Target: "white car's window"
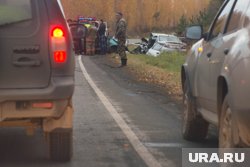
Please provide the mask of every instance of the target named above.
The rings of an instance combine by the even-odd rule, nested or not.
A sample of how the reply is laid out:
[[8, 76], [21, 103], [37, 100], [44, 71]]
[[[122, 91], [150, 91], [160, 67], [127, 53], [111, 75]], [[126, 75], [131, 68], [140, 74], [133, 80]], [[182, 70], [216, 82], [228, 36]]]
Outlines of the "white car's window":
[[167, 41], [167, 36], [161, 36], [163, 35], [159, 36], [159, 41]]
[[29, 0], [2, 0], [4, 1], [0, 1], [0, 26], [3, 25], [9, 24], [16, 23], [32, 19], [31, 1]]
[[163, 46], [157, 43], [153, 46], [153, 48], [152, 49], [160, 51], [160, 50], [162, 47]]
[[163, 41], [172, 42], [181, 43], [181, 42], [178, 37], [174, 36], [159, 36], [159, 41]]

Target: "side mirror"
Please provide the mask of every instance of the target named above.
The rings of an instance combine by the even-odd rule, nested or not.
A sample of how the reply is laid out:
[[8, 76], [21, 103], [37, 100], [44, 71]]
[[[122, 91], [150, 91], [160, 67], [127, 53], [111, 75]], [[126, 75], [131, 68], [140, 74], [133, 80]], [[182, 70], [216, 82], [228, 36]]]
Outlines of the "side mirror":
[[186, 38], [194, 40], [198, 40], [202, 38], [203, 36], [203, 30], [202, 26], [198, 26], [200, 25], [196, 26], [193, 26], [186, 28], [186, 30], [185, 34]]

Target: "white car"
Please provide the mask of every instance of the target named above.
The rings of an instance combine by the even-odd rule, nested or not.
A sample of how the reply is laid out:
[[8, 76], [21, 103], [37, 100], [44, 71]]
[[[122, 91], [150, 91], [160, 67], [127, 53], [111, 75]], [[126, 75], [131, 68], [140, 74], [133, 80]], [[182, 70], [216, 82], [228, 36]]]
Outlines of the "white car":
[[163, 52], [181, 51], [186, 51], [186, 44], [181, 41], [177, 36], [165, 34], [152, 33], [151, 36], [151, 40], [155, 40], [154, 44], [149, 50], [147, 53], [148, 55], [157, 56]]
[[153, 46], [153, 47], [150, 48], [146, 54], [150, 56], [152, 56], [156, 57], [160, 55], [163, 51], [162, 52], [163, 44], [159, 43], [156, 42]]

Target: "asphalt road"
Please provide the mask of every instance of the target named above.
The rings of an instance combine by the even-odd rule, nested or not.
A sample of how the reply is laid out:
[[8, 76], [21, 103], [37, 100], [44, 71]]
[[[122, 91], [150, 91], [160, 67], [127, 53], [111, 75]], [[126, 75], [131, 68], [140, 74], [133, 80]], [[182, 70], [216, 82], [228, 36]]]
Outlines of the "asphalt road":
[[[163, 167], [168, 166], [181, 166], [181, 152], [183, 147], [187, 148], [192, 147], [202, 148], [209, 147], [217, 147], [216, 131], [212, 130], [208, 137], [208, 139], [201, 143], [193, 143], [183, 140], [181, 136], [181, 106], [177, 104], [153, 86], [137, 82], [127, 75], [125, 68], [115, 68], [115, 65], [107, 61], [104, 56], [99, 56], [89, 57], [83, 56], [82, 60], [84, 67], [99, 92], [99, 96], [86, 79], [84, 75], [77, 59], [77, 66], [75, 70], [76, 80], [76, 85], [73, 100], [73, 104], [75, 109], [74, 120], [74, 135], [73, 139], [74, 145], [74, 155], [70, 163], [56, 163], [48, 161], [48, 150], [41, 131], [37, 131], [36, 135], [32, 137], [26, 136], [23, 129], [17, 128], [0, 130], [0, 166], [37, 167], [113, 167], [145, 167], [148, 162], [147, 158], [149, 157], [149, 161], [154, 163], [155, 161]], [[116, 116], [112, 115], [115, 111]], [[151, 155], [153, 159], [150, 159]]]

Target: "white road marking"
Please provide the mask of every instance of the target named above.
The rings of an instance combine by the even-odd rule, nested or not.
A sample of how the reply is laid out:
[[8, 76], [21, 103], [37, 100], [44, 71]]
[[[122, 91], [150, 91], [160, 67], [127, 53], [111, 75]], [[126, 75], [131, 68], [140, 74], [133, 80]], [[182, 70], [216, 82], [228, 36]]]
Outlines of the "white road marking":
[[170, 148], [181, 148], [184, 146], [180, 143], [152, 143], [148, 142], [150, 143], [144, 143], [145, 146], [148, 147], [163, 148], [163, 147]]
[[82, 62], [81, 55], [78, 59], [80, 64], [80, 68], [81, 68], [83, 74], [88, 82], [99, 98], [107, 110], [111, 115], [121, 129], [128, 139], [136, 151], [147, 165], [149, 167], [162, 167], [161, 165], [153, 156], [147, 149], [140, 141], [139, 139], [131, 129], [126, 123], [116, 110], [114, 106], [112, 105], [110, 101], [104, 94], [96, 85], [92, 79], [87, 72]]

